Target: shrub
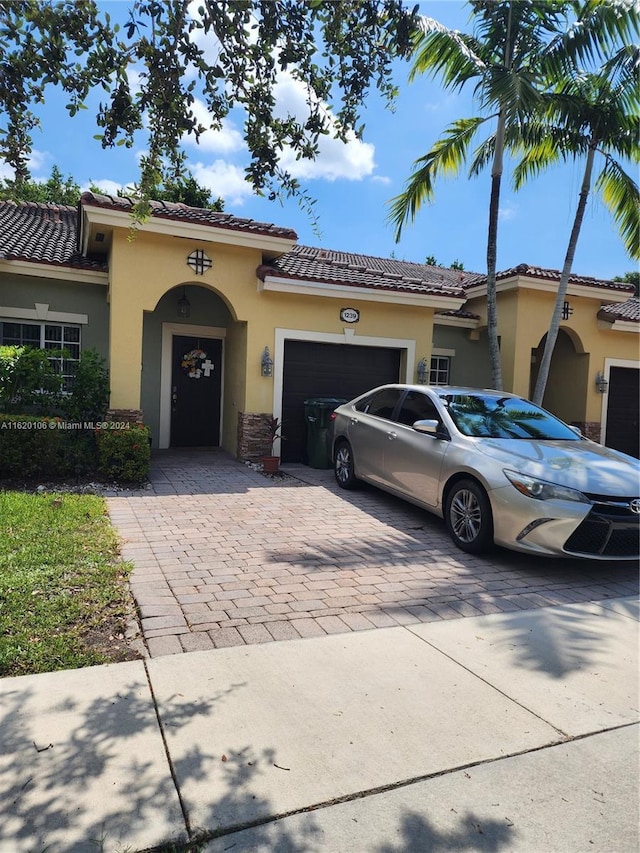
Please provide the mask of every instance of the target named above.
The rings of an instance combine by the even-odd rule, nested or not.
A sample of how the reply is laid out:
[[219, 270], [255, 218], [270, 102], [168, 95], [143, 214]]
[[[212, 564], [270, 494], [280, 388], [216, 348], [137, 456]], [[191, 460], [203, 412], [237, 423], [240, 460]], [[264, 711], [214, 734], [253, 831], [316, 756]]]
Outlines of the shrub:
[[91, 421], [95, 423], [104, 421], [104, 417], [108, 407], [109, 399], [109, 378], [105, 359], [94, 349], [82, 351], [77, 365], [72, 388], [70, 394], [64, 397], [62, 404], [63, 414], [71, 421], [80, 422]]
[[95, 438], [92, 432], [63, 429], [61, 418], [50, 418], [14, 415], [0, 415], [0, 478], [15, 478], [80, 476], [96, 472], [96, 457]]
[[43, 350], [25, 346], [0, 346], [0, 412], [52, 415], [59, 411], [62, 398], [63, 377], [57, 373], [49, 358], [54, 352], [58, 355], [61, 351]]
[[119, 481], [137, 483], [144, 481], [148, 477], [150, 461], [150, 433], [148, 427], [140, 424], [130, 424], [125, 428], [96, 430], [98, 469], [100, 476], [106, 479], [114, 479]]
[[99, 476], [107, 480], [136, 483], [144, 481], [149, 474], [150, 454], [149, 430], [146, 426], [131, 424], [129, 428], [110, 429], [108, 423], [98, 430], [65, 428], [63, 419], [0, 414], [0, 478], [14, 479], [40, 477], [60, 478], [70, 476]]

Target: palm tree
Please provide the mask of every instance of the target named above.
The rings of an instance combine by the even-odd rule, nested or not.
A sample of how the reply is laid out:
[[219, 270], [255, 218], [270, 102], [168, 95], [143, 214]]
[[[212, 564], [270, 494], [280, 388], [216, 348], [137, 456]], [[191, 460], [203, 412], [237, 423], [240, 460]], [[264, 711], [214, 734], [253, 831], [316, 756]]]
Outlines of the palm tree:
[[636, 46], [623, 49], [597, 73], [580, 73], [541, 99], [542, 112], [540, 118], [522, 128], [521, 139], [527, 151], [515, 171], [516, 189], [530, 176], [561, 160], [584, 157], [585, 165], [579, 197], [533, 397], [534, 403], [542, 404], [548, 378], [551, 361], [559, 330], [562, 311], [581, 227], [591, 188], [596, 160], [601, 159], [603, 165], [594, 183], [618, 226], [626, 249], [632, 258], [639, 259], [640, 223], [640, 200], [638, 186], [623, 166], [625, 160], [637, 163], [639, 159], [638, 143], [640, 124], [638, 116], [639, 98], [636, 73], [640, 52]]
[[[587, 0], [581, 3], [558, 0], [471, 0], [470, 4], [477, 34], [469, 35], [449, 30], [432, 19], [423, 18], [415, 43], [415, 58], [411, 78], [423, 73], [441, 76], [446, 89], [460, 90], [469, 82], [475, 82], [474, 94], [478, 99], [482, 115], [453, 122], [427, 154], [417, 160], [403, 192], [391, 200], [389, 219], [396, 227], [396, 241], [400, 238], [404, 224], [415, 217], [422, 204], [433, 199], [435, 179], [442, 174], [456, 174], [467, 157], [474, 137], [483, 124], [494, 120], [495, 130], [474, 153], [469, 174], [474, 175], [491, 162], [491, 188], [487, 242], [487, 322], [493, 388], [502, 390], [502, 380], [497, 321], [496, 274], [498, 215], [506, 135], [512, 136], [537, 107], [541, 91], [550, 74], [565, 75], [574, 58], [603, 55], [612, 43], [629, 34], [631, 9], [629, 0]], [[566, 26], [569, 14], [577, 16], [572, 26]]]

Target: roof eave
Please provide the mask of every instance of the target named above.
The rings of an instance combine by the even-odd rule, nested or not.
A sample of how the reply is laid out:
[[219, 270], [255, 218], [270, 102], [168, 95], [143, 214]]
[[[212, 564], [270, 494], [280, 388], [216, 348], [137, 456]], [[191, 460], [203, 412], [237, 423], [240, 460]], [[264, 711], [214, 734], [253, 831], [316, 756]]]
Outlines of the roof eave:
[[27, 275], [32, 277], [59, 279], [63, 277], [69, 281], [108, 285], [109, 276], [108, 271], [94, 270], [81, 267], [67, 265], [60, 263], [12, 258], [0, 258], [0, 272], [9, 272], [20, 275]]
[[266, 274], [264, 279], [258, 279], [258, 288], [259, 292], [268, 291], [339, 299], [343, 300], [347, 298], [363, 301], [389, 303], [458, 311], [466, 301], [466, 296], [430, 293], [412, 293], [406, 291], [340, 284], [300, 279], [291, 279]]
[[[498, 279], [496, 283], [496, 292], [500, 293], [521, 288], [552, 293], [557, 293], [559, 283], [557, 279], [546, 279], [518, 274], [502, 279]], [[602, 300], [603, 292], [607, 294], [606, 299], [612, 302], [620, 302], [628, 300], [630, 295], [630, 288], [621, 289], [600, 286], [596, 284], [590, 285], [569, 282], [567, 295], [577, 297], [584, 297]], [[468, 299], [486, 296], [487, 290], [487, 283], [485, 281], [476, 285], [466, 288], [465, 292]]]
[[[172, 236], [204, 242], [219, 243], [254, 249], [263, 252], [279, 255], [291, 250], [297, 241], [293, 238], [246, 231], [204, 223], [186, 222], [171, 218], [152, 215], [147, 221], [135, 225], [136, 230], [147, 233], [155, 233], [167, 236]], [[107, 227], [131, 229], [133, 222], [130, 212], [112, 209], [104, 206], [83, 202], [82, 211], [80, 243], [81, 251], [85, 252], [88, 245], [90, 226], [96, 224]]]

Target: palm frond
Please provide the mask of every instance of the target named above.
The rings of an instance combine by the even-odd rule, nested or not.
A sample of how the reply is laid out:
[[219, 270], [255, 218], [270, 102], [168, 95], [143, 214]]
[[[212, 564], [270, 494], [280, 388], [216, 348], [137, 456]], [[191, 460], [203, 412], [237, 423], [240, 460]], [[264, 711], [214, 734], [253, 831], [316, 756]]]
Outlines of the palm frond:
[[606, 61], [611, 52], [621, 44], [632, 44], [640, 29], [640, 21], [635, 0], [586, 0], [586, 2], [573, 2], [577, 14], [575, 22], [565, 31], [553, 38], [540, 58], [541, 66], [548, 77], [557, 79], [577, 67], [595, 65], [602, 61]]
[[413, 44], [413, 63], [409, 76], [411, 82], [418, 74], [441, 75], [445, 88], [459, 89], [471, 78], [483, 75], [486, 71], [486, 65], [480, 56], [480, 45], [473, 37], [447, 28], [431, 18], [422, 17], [419, 22], [417, 31]]
[[596, 186], [602, 194], [603, 199], [618, 226], [625, 247], [631, 258], [635, 260], [640, 259], [640, 196], [638, 186], [632, 178], [626, 173], [618, 162], [607, 156], [605, 165], [596, 182]]
[[422, 204], [430, 202], [434, 194], [434, 182], [439, 175], [453, 175], [457, 173], [466, 158], [469, 146], [479, 126], [488, 120], [482, 116], [454, 121], [445, 131], [444, 136], [435, 143], [427, 154], [415, 161], [414, 170], [407, 181], [403, 192], [389, 201], [390, 211], [387, 220], [396, 227], [395, 238], [397, 242], [400, 238], [403, 226], [409, 221], [413, 221]]

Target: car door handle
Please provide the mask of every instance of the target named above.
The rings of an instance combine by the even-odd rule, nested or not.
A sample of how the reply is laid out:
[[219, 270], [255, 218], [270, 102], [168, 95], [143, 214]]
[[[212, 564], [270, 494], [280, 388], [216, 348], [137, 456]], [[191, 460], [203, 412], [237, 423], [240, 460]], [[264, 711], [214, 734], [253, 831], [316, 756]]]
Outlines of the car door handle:
[[351, 424], [354, 425], [358, 423], [359, 422], [357, 417], [352, 417], [350, 420]]
[[397, 438], [397, 433], [393, 431], [391, 431], [387, 433], [389, 440], [393, 440]]

